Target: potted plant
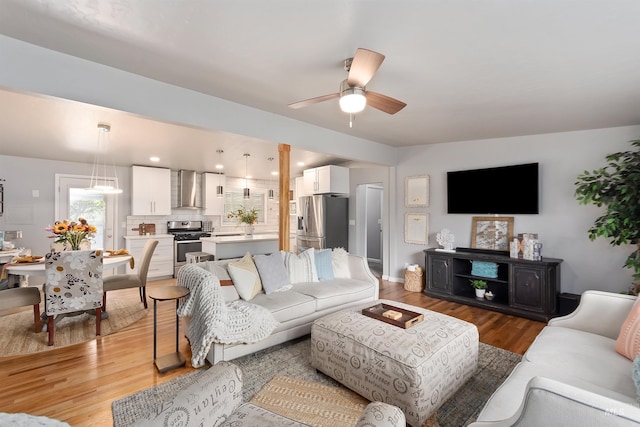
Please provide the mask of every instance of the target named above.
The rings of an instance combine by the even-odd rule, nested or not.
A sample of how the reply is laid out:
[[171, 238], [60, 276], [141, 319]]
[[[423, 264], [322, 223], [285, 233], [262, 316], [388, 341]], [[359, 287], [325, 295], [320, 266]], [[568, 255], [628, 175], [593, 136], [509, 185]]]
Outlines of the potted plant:
[[472, 279], [471, 281], [470, 279], [471, 285], [471, 286], [475, 288], [476, 297], [479, 298], [484, 298], [485, 293], [487, 288], [487, 282], [483, 280], [477, 279]]
[[229, 213], [227, 216], [229, 219], [233, 218], [237, 218], [240, 223], [245, 224], [245, 235], [252, 235], [254, 230], [253, 225], [256, 223], [258, 215], [257, 210], [254, 208], [248, 209], [243, 206], [238, 209]]
[[632, 140], [631, 144], [637, 150], [614, 153], [606, 156], [607, 165], [591, 172], [586, 171], [577, 177], [575, 195], [580, 204], [593, 204], [599, 207], [604, 206], [606, 211], [597, 219], [588, 231], [590, 240], [594, 240], [598, 237], [604, 237], [609, 239], [612, 246], [635, 244], [636, 248], [628, 257], [623, 267], [634, 270], [632, 293], [637, 295], [640, 288], [640, 194], [638, 190], [640, 185], [640, 140]]

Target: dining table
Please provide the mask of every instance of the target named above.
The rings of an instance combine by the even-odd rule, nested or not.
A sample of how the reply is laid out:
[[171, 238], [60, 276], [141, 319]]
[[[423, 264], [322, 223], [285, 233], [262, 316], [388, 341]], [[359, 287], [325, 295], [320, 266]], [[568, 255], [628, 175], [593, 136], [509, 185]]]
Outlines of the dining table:
[[[18, 275], [23, 276], [23, 275], [46, 276], [44, 257], [35, 262], [31, 263], [19, 263], [5, 264], [2, 268], [2, 277], [6, 274]], [[132, 255], [112, 255], [103, 257], [103, 269], [113, 269], [128, 264], [133, 270], [134, 264], [134, 259]], [[43, 322], [42, 327], [42, 331], [46, 331], [47, 325], [46, 321], [47, 317], [44, 311], [41, 315]], [[106, 311], [102, 311], [101, 319], [107, 319], [109, 316]], [[57, 317], [66, 317], [60, 315]], [[94, 310], [92, 314], [96, 314]]]
[[[3, 273], [17, 275], [28, 275], [45, 276], [45, 266], [44, 257], [38, 260], [38, 262], [28, 263], [19, 263], [5, 264], [3, 267]], [[133, 269], [133, 257], [130, 255], [112, 255], [103, 257], [103, 269], [114, 269], [123, 265], [129, 264]]]

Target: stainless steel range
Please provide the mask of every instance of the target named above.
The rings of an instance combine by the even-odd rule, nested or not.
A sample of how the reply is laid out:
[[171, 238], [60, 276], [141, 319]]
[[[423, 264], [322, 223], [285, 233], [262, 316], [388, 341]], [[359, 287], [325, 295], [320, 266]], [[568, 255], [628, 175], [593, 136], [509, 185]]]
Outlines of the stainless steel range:
[[177, 277], [178, 270], [182, 265], [186, 264], [186, 253], [193, 252], [202, 252], [202, 245], [199, 239], [202, 237], [210, 237], [211, 233], [203, 231], [203, 221], [167, 221], [167, 233], [174, 235], [174, 277]]

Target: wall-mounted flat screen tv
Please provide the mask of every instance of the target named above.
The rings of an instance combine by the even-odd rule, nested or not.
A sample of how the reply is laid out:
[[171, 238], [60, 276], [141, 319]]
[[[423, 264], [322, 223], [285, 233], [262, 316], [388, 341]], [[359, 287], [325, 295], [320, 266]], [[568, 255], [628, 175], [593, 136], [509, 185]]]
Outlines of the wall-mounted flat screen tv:
[[447, 172], [447, 213], [452, 214], [539, 214], [539, 200], [538, 163], [529, 163], [509, 166], [490, 168]]

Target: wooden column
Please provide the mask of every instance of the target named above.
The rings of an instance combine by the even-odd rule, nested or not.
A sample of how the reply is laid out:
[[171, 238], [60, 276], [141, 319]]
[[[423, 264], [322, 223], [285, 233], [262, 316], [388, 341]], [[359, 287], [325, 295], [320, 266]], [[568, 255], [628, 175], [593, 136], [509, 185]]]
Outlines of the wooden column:
[[290, 145], [286, 144], [278, 144], [279, 160], [279, 249], [285, 251], [290, 251], [290, 219], [289, 204], [290, 182]]

